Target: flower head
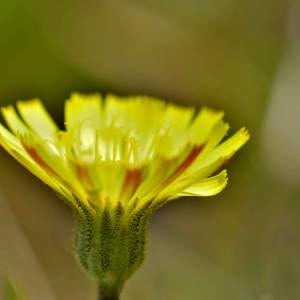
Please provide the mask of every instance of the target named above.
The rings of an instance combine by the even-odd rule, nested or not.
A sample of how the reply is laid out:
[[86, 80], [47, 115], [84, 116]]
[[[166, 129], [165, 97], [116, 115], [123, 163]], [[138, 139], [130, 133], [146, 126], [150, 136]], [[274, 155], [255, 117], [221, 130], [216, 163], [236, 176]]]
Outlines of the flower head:
[[100, 95], [85, 95], [73, 94], [65, 105], [65, 130], [59, 129], [39, 100], [17, 103], [18, 114], [12, 106], [2, 108], [2, 114], [10, 131], [0, 124], [0, 143], [3, 148], [35, 175], [60, 194], [75, 211], [78, 225], [75, 234], [75, 249], [80, 262], [87, 271], [100, 279], [103, 290], [109, 290], [111, 285], [121, 288], [124, 282], [143, 260], [146, 223], [152, 213], [168, 201], [183, 196], [208, 196], [218, 194], [227, 184], [227, 173], [222, 167], [250, 137], [244, 127], [227, 140], [222, 141], [229, 128], [228, 124], [223, 122], [223, 112], [202, 108], [199, 112], [192, 107], [182, 107], [146, 97], [136, 97], [120, 98], [109, 95], [103, 100]]

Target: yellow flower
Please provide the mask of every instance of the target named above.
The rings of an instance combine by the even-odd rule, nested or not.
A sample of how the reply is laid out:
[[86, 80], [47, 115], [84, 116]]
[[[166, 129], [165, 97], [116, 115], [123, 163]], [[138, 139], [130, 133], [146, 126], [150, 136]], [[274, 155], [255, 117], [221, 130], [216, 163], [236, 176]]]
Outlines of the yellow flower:
[[85, 95], [73, 94], [65, 105], [65, 130], [59, 129], [39, 100], [17, 103], [18, 114], [12, 106], [2, 108], [2, 114], [10, 131], [0, 124], [0, 143], [4, 149], [35, 175], [60, 194], [74, 210], [77, 216], [77, 229], [75, 233], [75, 249], [80, 262], [88, 272], [99, 278], [104, 293], [110, 294], [113, 284], [119, 291], [124, 282], [143, 260], [145, 228], [147, 221], [152, 213], [168, 201], [183, 196], [209, 196], [217, 194], [227, 185], [227, 173], [222, 167], [249, 138], [247, 131], [243, 128], [225, 141], [222, 141], [229, 128], [228, 124], [223, 122], [223, 112], [203, 108], [199, 111], [192, 107], [181, 107], [159, 100], [146, 97], [135, 97], [121, 98], [109, 95], [103, 100], [100, 95]]

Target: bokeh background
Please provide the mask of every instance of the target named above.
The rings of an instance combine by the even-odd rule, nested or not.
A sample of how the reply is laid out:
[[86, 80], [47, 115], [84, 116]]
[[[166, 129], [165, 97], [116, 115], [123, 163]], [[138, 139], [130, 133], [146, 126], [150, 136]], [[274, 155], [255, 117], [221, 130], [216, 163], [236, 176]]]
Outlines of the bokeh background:
[[[244, 125], [251, 131], [251, 140], [229, 165], [230, 182], [223, 194], [207, 199], [181, 199], [166, 206], [158, 212], [151, 223], [147, 257], [144, 265], [126, 285], [122, 300], [180, 300], [184, 299], [231, 300], [295, 300], [300, 298], [300, 72], [300, 3], [292, 0], [172, 0], [59, 0], [0, 0], [0, 105], [6, 105], [20, 99], [40, 97], [59, 124], [63, 125], [63, 103], [72, 91], [89, 92], [111, 92], [123, 95], [132, 94], [145, 94], [170, 100], [183, 105], [206, 105], [226, 111], [226, 120], [230, 122], [233, 131]], [[96, 284], [88, 280], [80, 271], [72, 255], [72, 215], [51, 191], [9, 157], [1, 150], [0, 160], [0, 288], [4, 286], [8, 277], [27, 300], [77, 300], [96, 299]]]

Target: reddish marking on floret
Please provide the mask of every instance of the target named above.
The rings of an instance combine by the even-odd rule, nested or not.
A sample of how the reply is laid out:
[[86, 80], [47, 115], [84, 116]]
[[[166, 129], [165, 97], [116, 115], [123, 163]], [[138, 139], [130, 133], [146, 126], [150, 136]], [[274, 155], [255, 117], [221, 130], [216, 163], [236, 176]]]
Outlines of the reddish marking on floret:
[[173, 174], [174, 175], [172, 176], [179, 175], [185, 171], [194, 161], [198, 156], [199, 155], [203, 148], [203, 146], [197, 146], [192, 149], [192, 150], [185, 160], [181, 163]]
[[124, 190], [130, 187], [135, 191], [141, 180], [141, 171], [138, 169], [132, 169], [127, 171], [127, 174], [124, 181], [123, 188]]
[[29, 147], [25, 145], [23, 145], [23, 146], [32, 159], [41, 167], [46, 171], [51, 174], [57, 176], [56, 172], [44, 161], [38, 153], [37, 150], [32, 147]]
[[189, 154], [185, 159], [176, 169], [166, 180], [163, 185], [165, 186], [170, 184], [172, 182], [188, 168], [195, 160], [199, 155], [203, 149], [204, 147], [204, 145], [198, 145], [193, 148]]
[[91, 187], [92, 185], [91, 180], [88, 174], [86, 167], [82, 165], [78, 164], [75, 165], [77, 178], [80, 180], [78, 181], [85, 183], [83, 184], [87, 184], [88, 187]]
[[82, 166], [78, 164], [76, 164], [76, 174], [79, 180], [82, 181], [87, 181], [87, 176], [86, 169]]

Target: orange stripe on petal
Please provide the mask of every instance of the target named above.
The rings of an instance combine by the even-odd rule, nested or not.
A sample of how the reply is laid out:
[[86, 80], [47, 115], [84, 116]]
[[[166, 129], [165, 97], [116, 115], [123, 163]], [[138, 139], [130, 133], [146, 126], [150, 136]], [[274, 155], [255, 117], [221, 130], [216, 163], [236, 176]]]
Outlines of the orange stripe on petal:
[[23, 146], [32, 159], [41, 167], [46, 171], [51, 174], [57, 176], [55, 177], [59, 177], [57, 173], [42, 159], [36, 150], [36, 149], [27, 146], [23, 144]]
[[82, 181], [87, 181], [87, 176], [85, 168], [83, 166], [76, 164], [76, 174], [79, 180]]
[[165, 181], [163, 184], [163, 188], [164, 187], [168, 185], [172, 182], [186, 170], [195, 160], [204, 148], [204, 145], [198, 145], [200, 146], [195, 146], [186, 158], [176, 169]]
[[89, 189], [91, 189], [93, 186], [92, 182], [90, 178], [86, 167], [79, 164], [75, 164], [76, 175], [79, 181], [79, 182], [83, 182], [87, 187]]
[[135, 191], [141, 180], [141, 171], [138, 169], [132, 169], [127, 171], [127, 174], [124, 181], [123, 189], [125, 190], [130, 187], [132, 187], [133, 191]]

